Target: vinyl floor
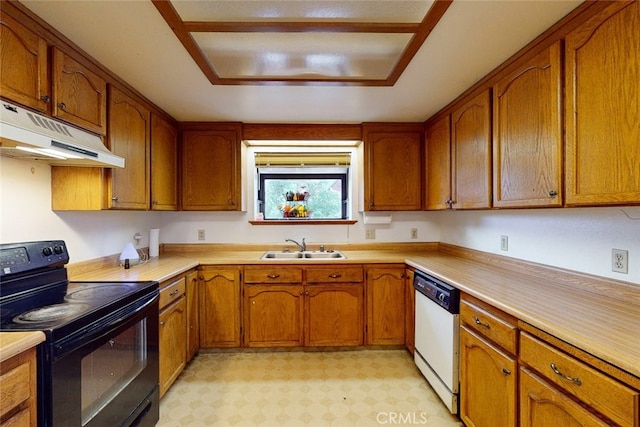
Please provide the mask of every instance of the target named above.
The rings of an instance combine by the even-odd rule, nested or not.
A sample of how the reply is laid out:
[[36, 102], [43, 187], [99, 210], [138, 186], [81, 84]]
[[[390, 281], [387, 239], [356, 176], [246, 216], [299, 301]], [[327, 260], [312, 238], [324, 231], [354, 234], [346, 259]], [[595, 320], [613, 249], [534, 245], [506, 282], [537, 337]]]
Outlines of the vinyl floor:
[[357, 350], [353, 351], [295, 351], [216, 353], [200, 353], [187, 367], [161, 401], [159, 427], [212, 426], [362, 426], [425, 425], [429, 427], [463, 426], [459, 420], [450, 414], [415, 366], [411, 355], [404, 350]]

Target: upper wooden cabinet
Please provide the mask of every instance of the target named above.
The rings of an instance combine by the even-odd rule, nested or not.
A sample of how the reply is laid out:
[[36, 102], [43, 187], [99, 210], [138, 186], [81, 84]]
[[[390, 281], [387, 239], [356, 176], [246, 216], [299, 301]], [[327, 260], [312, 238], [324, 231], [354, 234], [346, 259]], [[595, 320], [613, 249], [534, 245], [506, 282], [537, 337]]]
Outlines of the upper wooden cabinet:
[[122, 92], [114, 86], [110, 86], [109, 109], [109, 132], [108, 137], [109, 147], [114, 154], [125, 158], [125, 169], [106, 169], [105, 172], [111, 183], [106, 203], [108, 207], [115, 209], [149, 209], [150, 201], [150, 124], [151, 120], [149, 110], [137, 101]]
[[452, 208], [457, 209], [470, 209], [491, 208], [491, 108], [490, 91], [486, 90], [468, 101], [454, 111], [452, 115], [452, 148], [451, 152], [452, 174]]
[[205, 210], [232, 211], [241, 209], [241, 166], [240, 162], [241, 140], [241, 124], [213, 124], [204, 129], [187, 129], [182, 132], [182, 210]]
[[640, 203], [640, 96], [638, 91], [640, 75], [640, 2], [614, 2], [568, 34], [565, 42], [566, 82], [566, 205], [591, 205]]
[[0, 16], [0, 73], [0, 94], [18, 103], [43, 112], [48, 112], [50, 97], [50, 82], [48, 76], [48, 66], [47, 45], [46, 41], [15, 20], [5, 13]]
[[364, 153], [365, 157], [364, 165], [365, 185], [364, 202], [366, 211], [399, 211], [420, 210], [422, 206], [422, 142], [423, 128], [422, 124], [363, 124]]
[[107, 120], [106, 116], [107, 104], [107, 85], [105, 80], [60, 50], [54, 47], [52, 52], [52, 78], [53, 84], [52, 115], [61, 119], [77, 125], [87, 130], [104, 135], [107, 130]]
[[177, 150], [178, 132], [176, 127], [171, 123], [160, 116], [152, 113], [151, 116], [151, 210], [177, 210], [178, 206], [178, 192], [177, 188], [178, 182], [178, 161]]
[[447, 115], [428, 126], [425, 132], [425, 179], [426, 183], [425, 210], [441, 210], [451, 208], [451, 115]]
[[561, 72], [561, 42], [557, 42], [550, 47], [511, 71], [494, 86], [493, 115], [493, 207], [506, 207], [562, 206], [562, 147], [561, 95], [562, 91]]

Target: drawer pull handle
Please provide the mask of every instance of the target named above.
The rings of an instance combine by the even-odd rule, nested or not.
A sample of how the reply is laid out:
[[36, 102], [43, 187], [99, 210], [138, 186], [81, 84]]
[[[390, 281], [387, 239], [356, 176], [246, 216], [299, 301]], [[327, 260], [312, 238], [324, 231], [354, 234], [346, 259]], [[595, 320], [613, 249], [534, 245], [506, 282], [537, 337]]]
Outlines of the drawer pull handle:
[[270, 279], [275, 279], [281, 276], [278, 274], [271, 274], [266, 276]]
[[169, 295], [170, 296], [172, 297], [179, 293], [179, 291], [180, 290], [176, 289], [172, 291], [171, 291]]
[[576, 377], [571, 377], [564, 374], [556, 367], [555, 363], [551, 363], [550, 366], [554, 373], [563, 378], [567, 380], [572, 382], [577, 385], [580, 386], [582, 383], [580, 379]]
[[485, 323], [481, 322], [479, 318], [476, 316], [474, 316], [474, 320], [477, 325], [485, 327], [489, 329], [490, 328], [490, 324], [489, 323]]
[[342, 275], [340, 273], [336, 273], [334, 274], [330, 274], [329, 277], [332, 278], [340, 278]]
[[502, 368], [502, 373], [506, 376], [511, 374], [511, 370], [510, 370], [506, 368]]

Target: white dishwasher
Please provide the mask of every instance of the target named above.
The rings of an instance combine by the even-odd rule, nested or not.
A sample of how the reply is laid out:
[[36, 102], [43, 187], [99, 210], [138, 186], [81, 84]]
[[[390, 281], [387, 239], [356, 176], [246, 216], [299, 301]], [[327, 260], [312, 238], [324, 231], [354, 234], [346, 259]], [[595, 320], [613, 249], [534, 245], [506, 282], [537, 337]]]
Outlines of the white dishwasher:
[[458, 414], [459, 370], [459, 290], [437, 279], [419, 271], [415, 271], [414, 277], [415, 299], [415, 346], [414, 361], [421, 372], [452, 414]]

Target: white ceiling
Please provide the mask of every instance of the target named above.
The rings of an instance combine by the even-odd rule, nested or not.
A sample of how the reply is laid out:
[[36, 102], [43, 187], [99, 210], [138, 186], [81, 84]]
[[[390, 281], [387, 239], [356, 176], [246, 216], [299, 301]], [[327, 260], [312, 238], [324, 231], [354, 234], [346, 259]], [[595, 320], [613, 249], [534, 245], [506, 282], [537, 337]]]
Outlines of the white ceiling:
[[239, 121], [247, 123], [357, 123], [371, 121], [424, 121], [582, 2], [578, 0], [455, 0], [394, 86], [390, 87], [328, 86], [213, 86], [193, 61], [150, 0], [20, 0], [23, 4], [152, 101], [179, 121]]

